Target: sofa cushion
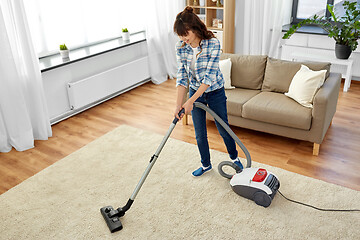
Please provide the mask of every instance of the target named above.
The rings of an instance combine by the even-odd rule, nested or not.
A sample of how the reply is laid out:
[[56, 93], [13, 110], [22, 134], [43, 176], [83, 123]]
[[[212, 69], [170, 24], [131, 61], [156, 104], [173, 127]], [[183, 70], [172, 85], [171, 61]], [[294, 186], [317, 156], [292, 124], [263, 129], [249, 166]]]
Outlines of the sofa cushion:
[[243, 105], [242, 113], [242, 117], [245, 118], [278, 125], [295, 128], [306, 130], [310, 130], [312, 115], [312, 110], [303, 106], [299, 104], [295, 101], [280, 93], [270, 92], [261, 92], [252, 98]]
[[260, 92], [260, 90], [252, 90], [248, 89], [234, 88], [236, 89], [226, 90], [225, 91], [227, 98], [227, 111], [229, 115], [237, 116], [241, 117], [242, 115], [242, 108], [244, 103], [245, 103]]
[[278, 92], [283, 93], [288, 92], [290, 84], [295, 74], [300, 70], [301, 64], [305, 65], [314, 71], [327, 70], [326, 79], [329, 75], [330, 63], [312, 62], [295, 62], [269, 58], [268, 59], [266, 66], [264, 79], [261, 91], [267, 91]]
[[261, 89], [262, 84], [264, 77], [265, 69], [267, 58], [267, 56], [255, 55], [248, 55], [244, 56], [235, 54], [230, 54], [222, 53], [220, 59], [230, 58], [232, 63], [231, 76], [231, 84], [236, 87], [258, 90]]
[[312, 104], [314, 96], [319, 88], [323, 85], [325, 78], [326, 70], [314, 71], [310, 70], [307, 66], [303, 65], [302, 64], [300, 69], [295, 75], [291, 83], [289, 88], [289, 92], [285, 93], [285, 95], [293, 99], [300, 104], [306, 107], [312, 108], [313, 106]]

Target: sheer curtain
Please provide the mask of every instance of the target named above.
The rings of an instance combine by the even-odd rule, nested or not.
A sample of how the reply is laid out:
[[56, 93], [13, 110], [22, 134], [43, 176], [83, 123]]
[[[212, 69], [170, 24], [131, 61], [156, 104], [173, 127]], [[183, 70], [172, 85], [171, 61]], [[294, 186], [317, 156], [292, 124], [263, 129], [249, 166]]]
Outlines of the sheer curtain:
[[169, 76], [171, 78], [176, 78], [177, 66], [175, 49], [175, 45], [179, 38], [173, 33], [173, 25], [177, 14], [185, 8], [185, 1], [177, 0], [148, 0], [146, 7], [147, 11], [146, 18], [146, 33], [151, 77], [154, 84], [159, 84], [167, 80]]
[[259, 55], [263, 54], [272, 57], [279, 58], [280, 43], [282, 35], [282, 27], [284, 20], [284, 11], [286, 2], [293, 0], [244, 0], [242, 1], [237, 1], [238, 6], [236, 6], [237, 12], [235, 25], [237, 30], [236, 37], [238, 41], [236, 48], [237, 53], [248, 55]]
[[42, 84], [41, 74], [38, 64], [38, 60], [33, 47], [26, 19], [23, 2], [22, 0], [0, 0], [0, 50], [1, 54], [0, 61], [0, 152], [9, 152], [13, 146], [16, 150], [21, 151], [34, 147], [34, 140], [45, 140], [52, 135], [52, 132], [48, 116]]

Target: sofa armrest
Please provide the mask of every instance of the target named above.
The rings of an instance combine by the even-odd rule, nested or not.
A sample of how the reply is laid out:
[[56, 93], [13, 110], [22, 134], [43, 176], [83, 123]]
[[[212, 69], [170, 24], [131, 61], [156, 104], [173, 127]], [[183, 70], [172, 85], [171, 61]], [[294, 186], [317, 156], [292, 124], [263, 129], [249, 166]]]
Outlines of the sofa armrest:
[[329, 77], [326, 80], [322, 87], [319, 89], [314, 98], [312, 115], [313, 119], [311, 130], [313, 131], [314, 142], [320, 144], [322, 141], [329, 126], [336, 111], [337, 104], [340, 88], [341, 78], [341, 74], [337, 73], [330, 73]]

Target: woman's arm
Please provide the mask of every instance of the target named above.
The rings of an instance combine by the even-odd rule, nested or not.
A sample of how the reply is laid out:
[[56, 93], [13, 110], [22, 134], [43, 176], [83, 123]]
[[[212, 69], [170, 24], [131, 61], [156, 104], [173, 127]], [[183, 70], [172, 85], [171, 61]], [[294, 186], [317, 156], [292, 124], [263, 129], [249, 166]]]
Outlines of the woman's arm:
[[191, 98], [190, 98], [184, 103], [183, 107], [185, 110], [185, 114], [189, 114], [192, 111], [194, 102], [204, 93], [209, 86], [209, 85], [202, 83], [198, 89]]
[[183, 119], [181, 118], [185, 115], [183, 114], [180, 115], [182, 116], [178, 116], [178, 112], [179, 113], [181, 109], [183, 104], [184, 98], [186, 91], [186, 87], [180, 85], [178, 86], [177, 87], [177, 94], [176, 105], [174, 113], [174, 116], [179, 119]]
[[197, 91], [194, 94], [191, 98], [190, 98], [182, 105], [186, 91], [186, 88], [182, 86], [181, 85], [177, 87], [177, 99], [176, 106], [175, 110], [174, 115], [176, 118], [181, 119], [184, 115], [183, 113], [179, 118], [178, 114], [183, 107], [185, 110], [185, 114], [189, 114], [192, 111], [194, 102], [204, 93], [209, 86], [210, 85], [202, 84], [201, 84]]
[[185, 87], [186, 88], [188, 84], [188, 76], [185, 67], [184, 63], [186, 59], [182, 59], [185, 58], [183, 54], [181, 54], [183, 41], [179, 41], [176, 45], [175, 49], [176, 53], [176, 57], [178, 68], [176, 79], [176, 87], [181, 86]]
[[182, 118], [184, 114], [182, 114], [179, 118], [178, 114], [180, 111], [182, 107], [184, 99], [184, 97], [188, 83], [188, 77], [186, 72], [184, 62], [183, 64], [181, 53], [180, 53], [182, 46], [183, 42], [181, 41], [176, 44], [176, 56], [178, 67], [176, 83], [177, 91], [176, 105], [174, 113], [174, 116], [179, 119], [181, 119]]

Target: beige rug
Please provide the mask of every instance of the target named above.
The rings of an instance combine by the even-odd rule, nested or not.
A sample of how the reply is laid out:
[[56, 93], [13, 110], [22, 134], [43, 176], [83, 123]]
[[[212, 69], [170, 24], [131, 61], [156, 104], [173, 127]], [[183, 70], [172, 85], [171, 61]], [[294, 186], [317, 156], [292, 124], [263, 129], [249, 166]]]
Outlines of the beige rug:
[[[231, 189], [228, 180], [220, 176], [216, 169], [199, 178], [192, 177], [190, 172], [199, 166], [199, 155], [196, 146], [173, 139], [169, 139], [131, 208], [122, 219], [124, 230], [111, 234], [99, 210], [102, 206], [111, 205], [117, 208], [126, 203], [156, 149], [164, 136], [123, 125], [44, 170], [0, 196], [0, 239], [360, 239], [360, 213], [322, 212], [286, 201], [278, 194], [269, 208], [259, 207], [253, 202], [236, 195]], [[262, 166], [278, 175], [281, 183], [281, 191], [290, 198], [325, 208], [360, 208], [360, 192], [306, 177], [280, 169], [253, 162], [253, 166]], [[227, 154], [212, 150], [213, 163], [215, 167], [220, 161], [227, 160]]]

